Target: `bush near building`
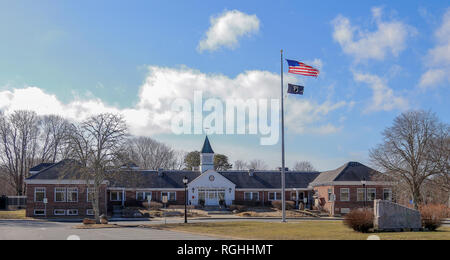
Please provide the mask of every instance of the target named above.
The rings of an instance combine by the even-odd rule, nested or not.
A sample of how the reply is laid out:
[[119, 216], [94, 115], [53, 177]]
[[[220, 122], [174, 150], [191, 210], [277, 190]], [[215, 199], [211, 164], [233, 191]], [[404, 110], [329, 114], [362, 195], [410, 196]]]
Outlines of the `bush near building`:
[[[295, 201], [286, 201], [286, 210], [290, 210], [295, 209]], [[272, 201], [272, 205], [273, 207], [279, 209], [277, 210], [282, 210], [282, 201]]]
[[447, 217], [449, 212], [449, 208], [444, 205], [440, 204], [429, 204], [425, 205], [421, 205], [419, 208], [421, 214], [422, 222], [423, 227], [429, 230], [433, 231], [440, 227], [442, 224], [443, 220]]
[[356, 231], [364, 233], [370, 232], [368, 231], [373, 228], [374, 217], [373, 210], [371, 209], [357, 209], [353, 210], [344, 217], [344, 224], [349, 227]]

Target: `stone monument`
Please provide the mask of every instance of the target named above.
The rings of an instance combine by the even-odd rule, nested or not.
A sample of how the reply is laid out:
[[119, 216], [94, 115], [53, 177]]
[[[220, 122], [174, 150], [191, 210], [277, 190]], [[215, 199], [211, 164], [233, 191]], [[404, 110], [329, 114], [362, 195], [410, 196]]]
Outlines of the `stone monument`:
[[418, 231], [422, 229], [421, 216], [419, 211], [388, 201], [380, 200], [374, 200], [374, 229], [378, 231]]

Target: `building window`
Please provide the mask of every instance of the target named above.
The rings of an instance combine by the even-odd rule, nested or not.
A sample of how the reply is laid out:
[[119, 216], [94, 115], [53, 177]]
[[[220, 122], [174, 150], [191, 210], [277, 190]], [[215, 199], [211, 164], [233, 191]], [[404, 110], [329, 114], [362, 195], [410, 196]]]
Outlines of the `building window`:
[[268, 200], [270, 201], [277, 200], [281, 200], [281, 193], [279, 192], [269, 192], [268, 195]]
[[65, 202], [66, 200], [66, 189], [64, 188], [55, 188], [55, 202]]
[[357, 201], [364, 201], [365, 197], [365, 189], [363, 188], [358, 188], [357, 191]]
[[46, 197], [46, 189], [44, 188], [35, 188], [34, 201], [37, 202], [43, 202]]
[[383, 191], [383, 200], [390, 201], [392, 201], [392, 189], [386, 188], [384, 188]]
[[67, 215], [70, 216], [77, 216], [78, 214], [78, 209], [68, 209], [67, 211]]
[[329, 189], [328, 190], [328, 201], [331, 201], [332, 199], [332, 195], [333, 193], [331, 188]]
[[249, 201], [258, 201], [259, 199], [259, 193], [257, 192], [245, 192], [244, 195], [244, 200]]
[[167, 196], [168, 197], [168, 201], [176, 201], [176, 192], [161, 192], [161, 200], [163, 196]]
[[67, 201], [70, 202], [78, 202], [78, 188], [67, 188]]
[[376, 198], [376, 188], [368, 188], [367, 191], [367, 200], [370, 201], [374, 201]]
[[87, 202], [92, 202], [94, 197], [94, 193], [93, 189], [89, 188], [87, 188], [87, 193], [86, 191], [87, 195], [86, 194], [87, 198]]
[[64, 209], [55, 209], [54, 211], [54, 215], [57, 216], [64, 216], [66, 212]]
[[350, 193], [349, 188], [340, 188], [340, 201], [350, 201]]
[[113, 201], [122, 201], [123, 195], [123, 191], [111, 191], [110, 194], [110, 200]]
[[37, 216], [45, 216], [46, 214], [45, 215], [45, 210], [43, 209], [35, 209], [34, 211], [34, 215]]
[[147, 201], [147, 196], [150, 196], [151, 199], [151, 192], [147, 192], [137, 191], [136, 194], [136, 200], [139, 201]]
[[93, 209], [87, 209], [86, 212], [87, 217], [88, 216], [92, 216], [96, 214], [95, 213]]

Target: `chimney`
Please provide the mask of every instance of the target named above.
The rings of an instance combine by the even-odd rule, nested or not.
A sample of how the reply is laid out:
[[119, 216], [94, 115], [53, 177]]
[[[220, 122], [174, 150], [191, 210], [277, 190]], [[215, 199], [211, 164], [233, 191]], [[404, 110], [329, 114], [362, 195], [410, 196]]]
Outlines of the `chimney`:
[[164, 169], [160, 168], [158, 170], [158, 176], [161, 177], [163, 176], [163, 170]]
[[256, 170], [252, 169], [249, 169], [248, 172], [249, 176], [253, 176], [254, 175], [254, 171]]

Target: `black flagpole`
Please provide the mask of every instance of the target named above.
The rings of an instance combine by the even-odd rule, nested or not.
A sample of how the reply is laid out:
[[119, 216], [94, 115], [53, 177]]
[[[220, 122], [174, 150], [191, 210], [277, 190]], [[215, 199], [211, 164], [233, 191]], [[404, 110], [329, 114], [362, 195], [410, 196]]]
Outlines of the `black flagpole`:
[[282, 146], [282, 166], [281, 170], [282, 196], [282, 222], [286, 222], [286, 209], [285, 204], [286, 200], [285, 195], [285, 160], [284, 129], [284, 99], [283, 94], [284, 96], [283, 87], [283, 50], [281, 50], [281, 126]]

